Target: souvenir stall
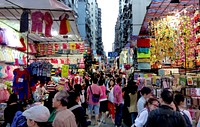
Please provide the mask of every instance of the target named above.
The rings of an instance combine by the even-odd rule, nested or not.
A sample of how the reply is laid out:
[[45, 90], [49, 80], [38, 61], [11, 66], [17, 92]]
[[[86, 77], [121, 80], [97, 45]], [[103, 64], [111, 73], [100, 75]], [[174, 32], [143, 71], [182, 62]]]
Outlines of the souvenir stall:
[[[146, 13], [137, 43], [138, 56], [138, 66], [141, 72], [134, 72], [134, 78], [138, 83], [140, 87], [145, 86], [151, 86], [154, 90], [154, 95], [159, 98], [161, 92], [163, 88], [168, 88], [175, 92], [180, 92], [185, 96], [186, 100], [185, 107], [189, 108], [191, 114], [195, 124], [195, 120], [198, 110], [200, 107], [200, 98], [199, 93], [200, 91], [199, 86], [200, 82], [199, 71], [199, 0], [179, 0], [179, 3], [170, 3], [170, 0], [153, 0], [148, 7]], [[146, 68], [141, 68], [140, 64], [146, 62], [146, 66], [145, 64], [144, 67], [149, 67], [149, 72], [142, 72]], [[155, 74], [153, 72], [154, 68], [158, 70]], [[145, 34], [146, 38], [141, 38], [140, 36], [144, 36]]]

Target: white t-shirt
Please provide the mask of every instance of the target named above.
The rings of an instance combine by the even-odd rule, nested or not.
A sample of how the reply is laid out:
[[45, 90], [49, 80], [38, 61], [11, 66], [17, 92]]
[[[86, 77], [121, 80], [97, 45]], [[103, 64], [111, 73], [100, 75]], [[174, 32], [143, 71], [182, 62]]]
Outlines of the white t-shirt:
[[144, 97], [142, 96], [141, 96], [137, 103], [137, 109], [139, 114], [144, 108], [144, 105], [146, 101]]
[[[180, 109], [180, 111], [185, 113], [188, 117], [192, 125], [193, 122], [192, 121], [191, 115], [189, 111], [184, 109]], [[199, 125], [199, 127], [200, 127], [200, 126]]]
[[114, 103], [114, 97], [113, 93], [114, 87], [110, 90], [108, 97], [108, 100], [113, 103]]
[[141, 112], [141, 114], [140, 112], [135, 120], [135, 124], [134, 124], [130, 127], [134, 127], [134, 125], [137, 127], [142, 127], [146, 124], [148, 116], [148, 112], [147, 108], [144, 108]]

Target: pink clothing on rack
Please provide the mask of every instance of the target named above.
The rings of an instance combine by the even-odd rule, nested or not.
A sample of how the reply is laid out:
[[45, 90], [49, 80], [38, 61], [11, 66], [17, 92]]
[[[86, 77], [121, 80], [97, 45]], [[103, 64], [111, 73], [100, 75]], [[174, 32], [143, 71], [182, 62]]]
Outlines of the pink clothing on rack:
[[39, 31], [37, 32], [41, 34], [42, 33], [43, 25], [44, 14], [43, 13], [39, 11], [34, 11], [36, 12], [33, 12], [31, 16], [32, 22], [32, 27], [31, 31], [34, 33], [36, 33], [37, 29]]
[[4, 78], [7, 80], [13, 80], [13, 75], [11, 71], [11, 67], [10, 66], [6, 66], [5, 72], [7, 75], [8, 76]]
[[52, 37], [51, 33], [52, 23], [53, 25], [53, 20], [51, 14], [49, 12], [45, 12], [44, 16], [45, 28], [45, 36], [48, 37]]

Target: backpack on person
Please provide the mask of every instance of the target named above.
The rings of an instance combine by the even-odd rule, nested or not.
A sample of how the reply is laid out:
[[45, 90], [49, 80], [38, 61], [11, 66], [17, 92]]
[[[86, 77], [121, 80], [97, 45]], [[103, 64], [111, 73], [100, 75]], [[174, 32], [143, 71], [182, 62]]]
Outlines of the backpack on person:
[[186, 125], [186, 127], [192, 127], [191, 121], [190, 120], [188, 116], [182, 111], [179, 113], [181, 113], [185, 121]]
[[93, 94], [91, 87], [90, 85], [90, 89], [92, 96], [92, 100], [94, 103], [98, 103], [100, 98], [100, 94]]
[[27, 126], [27, 122], [26, 118], [21, 114], [24, 112], [20, 111], [17, 111], [15, 114], [14, 118], [13, 119], [13, 123], [12, 121], [11, 127], [29, 127]]

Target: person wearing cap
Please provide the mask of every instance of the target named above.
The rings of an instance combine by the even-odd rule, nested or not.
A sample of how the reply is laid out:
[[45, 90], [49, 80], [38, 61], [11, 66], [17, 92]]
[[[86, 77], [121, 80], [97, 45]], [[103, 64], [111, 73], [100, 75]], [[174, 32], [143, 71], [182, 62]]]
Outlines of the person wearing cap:
[[53, 100], [53, 107], [56, 109], [55, 112], [52, 112], [50, 117], [49, 118], [49, 122], [51, 118], [53, 122], [53, 124], [52, 122], [53, 127], [77, 127], [76, 120], [74, 114], [68, 109], [67, 108], [69, 95], [67, 91], [62, 90], [58, 92], [57, 92], [54, 97]]
[[47, 121], [48, 121], [49, 115], [50, 117], [50, 113], [48, 109], [48, 108], [42, 105], [38, 105], [34, 106], [26, 110], [21, 114], [26, 117], [27, 121], [27, 123], [28, 127], [50, 127], [50, 126]]

